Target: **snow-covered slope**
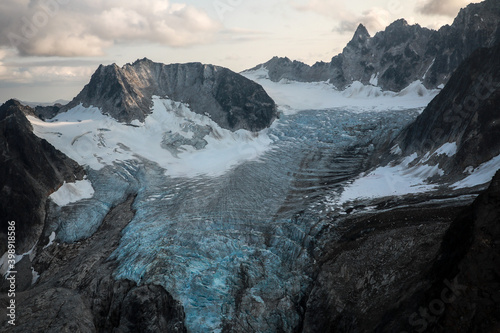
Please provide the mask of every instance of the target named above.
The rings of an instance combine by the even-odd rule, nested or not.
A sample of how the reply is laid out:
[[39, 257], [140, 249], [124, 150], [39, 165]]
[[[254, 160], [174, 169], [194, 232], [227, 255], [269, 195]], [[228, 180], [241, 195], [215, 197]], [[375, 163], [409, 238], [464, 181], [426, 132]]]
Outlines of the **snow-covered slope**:
[[357, 81], [348, 86], [344, 91], [337, 90], [334, 85], [324, 82], [314, 82], [310, 83], [293, 81], [284, 79], [279, 82], [274, 82], [269, 79], [269, 72], [264, 66], [258, 69], [244, 72], [241, 74], [260, 84], [278, 105], [281, 112], [292, 113], [302, 110], [340, 108], [353, 111], [377, 111], [400, 110], [415, 108], [423, 108], [438, 94], [439, 90], [427, 90], [420, 81], [415, 81], [399, 93], [388, 91], [384, 91], [380, 88], [372, 85], [365, 85]]
[[47, 122], [42, 121], [34, 117], [29, 117], [36, 135], [48, 141], [67, 155], [82, 165], [87, 165], [97, 171], [106, 165], [130, 160], [145, 159], [158, 164], [165, 169], [167, 174], [172, 176], [219, 175], [242, 161], [254, 159], [267, 149], [271, 141], [265, 130], [259, 133], [242, 130], [232, 132], [219, 126], [207, 116], [197, 114], [191, 111], [188, 105], [154, 96], [152, 114], [146, 118], [144, 123], [135, 120], [131, 125], [121, 123], [109, 116], [103, 115], [100, 109], [94, 107], [86, 108], [80, 105]]

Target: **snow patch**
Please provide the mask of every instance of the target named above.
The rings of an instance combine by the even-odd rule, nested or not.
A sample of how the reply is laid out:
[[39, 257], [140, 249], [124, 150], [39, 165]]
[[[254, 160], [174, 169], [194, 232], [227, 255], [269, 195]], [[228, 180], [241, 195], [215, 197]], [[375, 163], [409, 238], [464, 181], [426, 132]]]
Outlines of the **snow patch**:
[[[9, 271], [8, 256], [8, 252], [5, 252], [1, 258], [0, 259], [0, 276], [5, 276]], [[31, 262], [34, 258], [34, 250], [37, 244], [36, 242], [35, 245], [27, 252], [23, 254], [19, 255], [15, 254], [15, 258], [14, 259], [16, 264], [22, 260], [25, 256], [29, 256], [28, 257]]]
[[495, 174], [500, 168], [500, 154], [489, 161], [482, 164], [476, 168], [471, 171], [469, 167], [463, 172], [468, 172], [471, 174], [462, 180], [455, 183], [450, 187], [456, 189], [467, 188], [485, 184], [491, 181]]
[[49, 247], [53, 244], [56, 237], [56, 233], [54, 232], [53, 231], [49, 237], [49, 243], [42, 248], [45, 249]]
[[2, 276], [6, 275], [5, 274], [8, 270], [7, 262], [8, 258], [8, 252], [5, 252], [0, 259], [0, 275]]
[[423, 79], [425, 79], [429, 71], [432, 67], [434, 65], [436, 58], [434, 58], [432, 62], [426, 71], [423, 76]]
[[402, 155], [402, 151], [399, 145], [396, 145], [391, 148], [390, 153], [394, 155]]
[[32, 280], [31, 285], [34, 285], [38, 280], [40, 276], [40, 274], [39, 273], [35, 271], [33, 267], [31, 267], [32, 273]]
[[379, 167], [370, 172], [362, 174], [351, 183], [345, 186], [343, 191], [340, 196], [336, 195], [329, 196], [326, 200], [329, 205], [336, 206], [359, 199], [369, 199], [420, 193], [427, 192], [435, 190], [437, 186], [427, 182], [428, 179], [437, 175], [443, 176], [445, 172], [436, 165], [433, 166], [419, 163], [411, 167], [408, 165], [417, 159], [418, 155], [414, 153], [403, 160], [399, 165]]
[[374, 86], [378, 86], [378, 78], [380, 73], [376, 73], [378, 74], [372, 74], [371, 79], [370, 77], [369, 83]]
[[49, 198], [55, 203], [59, 206], [65, 206], [71, 203], [74, 203], [84, 199], [88, 199], [93, 197], [94, 193], [94, 187], [93, 189], [92, 184], [89, 180], [85, 179], [74, 183], [64, 183], [58, 190], [50, 195]]
[[446, 155], [449, 157], [450, 157], [454, 156], [457, 152], [457, 143], [455, 142], [451, 143], [446, 143], [435, 151], [434, 154], [437, 155]]

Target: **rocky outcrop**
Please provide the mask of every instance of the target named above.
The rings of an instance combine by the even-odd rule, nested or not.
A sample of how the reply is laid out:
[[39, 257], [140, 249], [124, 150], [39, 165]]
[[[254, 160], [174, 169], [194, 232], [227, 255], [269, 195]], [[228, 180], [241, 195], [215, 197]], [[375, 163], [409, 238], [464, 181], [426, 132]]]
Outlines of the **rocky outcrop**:
[[335, 217], [335, 226], [323, 235], [322, 253], [318, 258], [318, 269], [312, 289], [306, 301], [302, 332], [372, 332], [384, 319], [387, 311], [403, 299], [410, 297], [415, 289], [422, 285], [423, 273], [437, 255], [440, 242], [450, 223], [458, 213], [457, 207], [436, 207], [424, 206], [409, 208], [399, 208], [384, 212], [378, 212], [345, 218]]
[[500, 172], [497, 172], [488, 189], [477, 198], [474, 203], [462, 211], [452, 224], [444, 236], [443, 241], [436, 257], [424, 273], [421, 285], [406, 302], [401, 302], [385, 315], [385, 319], [378, 327], [379, 332], [395, 331], [422, 332], [426, 331], [439, 332], [496, 332], [500, 327], [500, 268]]
[[[0, 332], [7, 332], [186, 332], [184, 325], [184, 312], [182, 306], [160, 286], [146, 284], [139, 286], [131, 281], [114, 279], [113, 274], [117, 262], [107, 259], [119, 244], [122, 230], [135, 215], [132, 207], [135, 197], [131, 195], [126, 201], [112, 209], [106, 217], [98, 231], [91, 237], [81, 242], [70, 244], [55, 243], [45, 247], [41, 241], [35, 250], [36, 257], [33, 263], [34, 270], [40, 274], [38, 281], [27, 290], [16, 293], [17, 317], [15, 327], [7, 324], [8, 317], [4, 316], [0, 319]], [[2, 292], [0, 296], [0, 304], [4, 307], [8, 300], [7, 294]]]
[[500, 229], [500, 172], [498, 172], [488, 189], [469, 206], [461, 207], [457, 201], [438, 206], [427, 202], [386, 211], [344, 218], [323, 235], [324, 246], [322, 254], [318, 258], [318, 272], [307, 300], [302, 332], [494, 332], [500, 327], [500, 286], [499, 273], [500, 253], [499, 249]]
[[427, 88], [436, 88], [442, 84], [446, 84], [454, 71], [472, 52], [481, 47], [490, 47], [500, 41], [500, 4], [494, 0], [487, 0], [478, 4], [472, 4], [461, 10], [451, 26], [444, 26], [438, 31], [431, 30], [415, 25], [410, 25], [403, 19], [397, 20], [383, 31], [376, 33], [372, 38], [363, 25], [359, 25], [352, 39], [338, 56], [333, 57], [330, 62], [318, 62], [312, 66], [285, 58], [274, 58], [267, 62], [254, 68], [253, 71], [263, 66], [269, 70], [269, 78], [276, 82], [285, 79], [306, 82], [328, 81], [339, 89], [343, 89], [354, 81], [376, 85], [385, 90], [400, 91], [416, 80], [422, 81]]
[[49, 106], [35, 106], [35, 115], [39, 118], [43, 120], [46, 119], [50, 119], [57, 115], [61, 110], [61, 109], [65, 106], [59, 103]]
[[142, 59], [121, 68], [115, 64], [108, 66], [100, 66], [94, 74], [89, 82], [75, 99], [60, 111], [65, 111], [80, 104], [98, 107], [105, 113], [113, 117], [119, 121], [129, 123], [135, 120], [143, 121], [151, 111], [152, 103], [152, 96], [167, 97], [175, 101], [189, 104], [192, 111], [209, 116], [222, 127], [231, 130], [246, 129], [252, 131], [258, 131], [270, 126], [277, 116], [277, 110], [274, 102], [267, 94], [261, 86], [246, 78], [226, 68], [198, 63], [178, 64], [167, 65], [153, 62], [147, 59]]
[[[0, 236], [3, 240], [7, 233], [7, 221], [16, 221], [16, 245], [18, 253], [27, 252], [39, 237], [42, 230], [45, 217], [45, 206], [48, 196], [62, 185], [64, 181], [73, 182], [77, 179], [83, 179], [84, 171], [78, 164], [56, 149], [45, 140], [39, 138], [33, 134], [31, 125], [24, 114], [34, 115], [34, 109], [22, 105], [14, 100], [10, 100], [0, 107], [0, 149], [2, 153], [0, 157], [0, 215], [2, 219], [0, 223]], [[1, 240], [0, 245], [0, 253], [5, 253], [7, 242]]]
[[456, 144], [456, 154], [450, 157], [445, 154], [433, 155], [427, 163], [438, 164], [448, 176], [462, 175], [467, 168], [474, 168], [500, 154], [500, 111], [498, 107], [500, 103], [500, 44], [494, 47], [489, 49], [479, 49], [458, 68], [451, 78], [448, 84], [415, 121], [402, 131], [394, 141], [386, 145], [381, 149], [387, 151], [397, 144], [400, 148], [402, 157], [415, 153], [422, 158], [426, 155], [430, 156], [440, 147], [447, 143]]

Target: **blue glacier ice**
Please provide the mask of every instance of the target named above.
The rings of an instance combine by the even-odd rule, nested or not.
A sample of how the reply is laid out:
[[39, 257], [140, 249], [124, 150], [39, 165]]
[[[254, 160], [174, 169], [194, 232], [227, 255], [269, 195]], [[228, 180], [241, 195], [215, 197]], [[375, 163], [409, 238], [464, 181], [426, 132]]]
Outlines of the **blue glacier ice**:
[[300, 325], [302, 302], [311, 284], [319, 248], [315, 238], [327, 223], [322, 219], [325, 209], [324, 194], [340, 189], [343, 183], [360, 172], [362, 163], [376, 141], [388, 139], [417, 116], [417, 110], [357, 113], [338, 110], [310, 110], [284, 116], [268, 131], [272, 142], [270, 149], [256, 158], [233, 166], [220, 176], [169, 177], [158, 164], [142, 159], [120, 163], [97, 170], [88, 171], [95, 190], [94, 197], [62, 208], [52, 207], [52, 226], [59, 240], [71, 242], [90, 236], [99, 226], [109, 209], [131, 193], [138, 193], [134, 205], [137, 214], [125, 229], [119, 246], [110, 257], [119, 263], [114, 275], [116, 279], [129, 279], [141, 284], [151, 283], [161, 285], [183, 304], [186, 314], [186, 324], [190, 332], [219, 332], [227, 330], [265, 332], [292, 331]]
[[415, 118], [416, 111], [377, 113], [354, 113], [337, 110], [321, 111], [310, 110], [283, 117], [269, 134], [273, 139], [272, 149], [256, 160], [245, 162], [218, 177], [172, 178], [165, 176], [161, 168], [147, 167], [135, 205], [137, 215], [124, 231], [120, 246], [112, 256], [120, 263], [114, 275], [118, 279], [131, 279], [140, 284], [149, 283], [162, 285], [183, 304], [186, 312], [186, 325], [191, 332], [219, 332], [229, 327], [241, 331], [275, 332], [280, 330], [293, 331], [300, 323], [301, 301], [311, 283], [314, 264], [315, 235], [322, 230], [322, 196], [358, 173], [362, 162], [374, 140], [393, 135], [403, 126]]

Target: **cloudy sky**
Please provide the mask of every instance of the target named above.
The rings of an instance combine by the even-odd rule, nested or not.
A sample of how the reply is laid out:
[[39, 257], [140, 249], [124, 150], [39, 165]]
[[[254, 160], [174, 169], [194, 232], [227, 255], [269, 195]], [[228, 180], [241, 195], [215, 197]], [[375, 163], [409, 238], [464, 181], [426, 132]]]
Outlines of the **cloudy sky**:
[[59, 99], [70, 100], [83, 88], [98, 65], [116, 63], [121, 66], [136, 59], [146, 57], [158, 62], [169, 63], [196, 61], [224, 66], [238, 72], [266, 61], [273, 56], [285, 56], [311, 64], [319, 60], [327, 61], [340, 52], [352, 36], [358, 24], [363, 22], [372, 35], [397, 19], [404, 18], [409, 22], [436, 29], [445, 24], [451, 24], [459, 9], [474, 1], [466, 0], [341, 0], [92, 0], [0, 0], [0, 103], [14, 97], [26, 101], [49, 102]]

